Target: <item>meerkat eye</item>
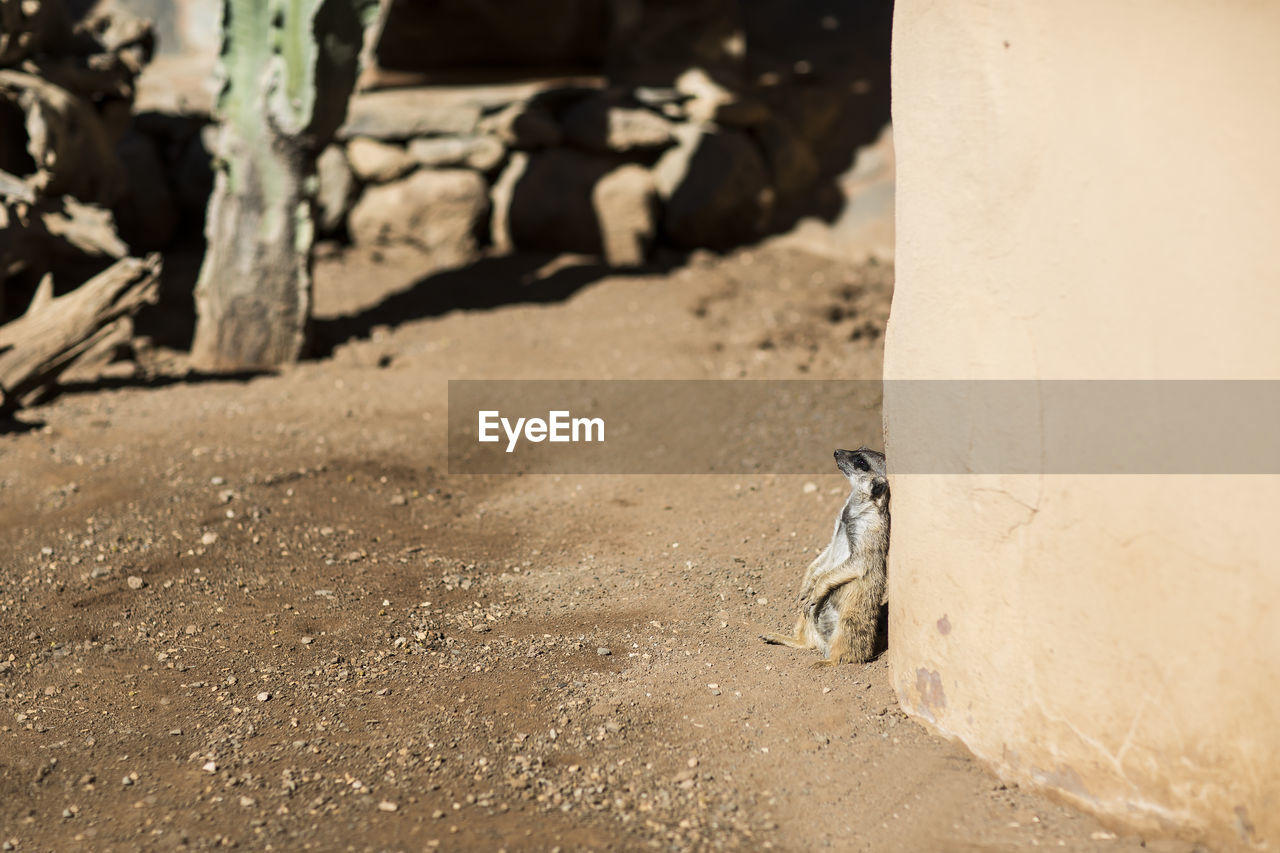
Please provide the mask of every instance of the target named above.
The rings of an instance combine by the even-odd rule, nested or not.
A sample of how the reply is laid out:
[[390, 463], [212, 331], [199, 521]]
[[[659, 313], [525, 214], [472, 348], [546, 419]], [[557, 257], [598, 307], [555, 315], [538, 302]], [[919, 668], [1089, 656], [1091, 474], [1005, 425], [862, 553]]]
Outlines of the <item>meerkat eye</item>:
[[854, 466], [856, 470], [863, 471], [870, 471], [869, 466], [865, 459], [859, 455], [854, 457]]

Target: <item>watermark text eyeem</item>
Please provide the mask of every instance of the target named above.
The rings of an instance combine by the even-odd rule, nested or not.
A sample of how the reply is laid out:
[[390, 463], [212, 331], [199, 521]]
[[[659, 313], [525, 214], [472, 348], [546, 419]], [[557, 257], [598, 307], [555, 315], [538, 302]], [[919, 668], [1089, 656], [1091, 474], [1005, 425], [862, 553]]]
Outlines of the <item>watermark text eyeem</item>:
[[605, 423], [603, 418], [573, 418], [568, 410], [551, 410], [546, 418], [517, 418], [514, 423], [508, 418], [502, 417], [498, 410], [480, 410], [478, 414], [478, 442], [498, 442], [502, 439], [498, 432], [500, 427], [507, 440], [506, 453], [512, 453], [521, 437], [533, 443], [548, 441], [555, 443], [605, 442]]

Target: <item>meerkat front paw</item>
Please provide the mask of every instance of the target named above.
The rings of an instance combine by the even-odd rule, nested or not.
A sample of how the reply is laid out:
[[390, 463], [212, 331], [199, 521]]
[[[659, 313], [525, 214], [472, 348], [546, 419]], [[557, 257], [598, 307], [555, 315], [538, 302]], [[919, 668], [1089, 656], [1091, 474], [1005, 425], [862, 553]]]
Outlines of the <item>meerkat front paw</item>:
[[814, 669], [823, 669], [836, 666], [838, 665], [838, 661], [830, 659], [825, 659], [814, 662], [811, 666]]
[[803, 608], [803, 612], [806, 618], [812, 621], [816, 620], [817, 613], [821, 605], [826, 602], [834, 587], [826, 586], [814, 589], [804, 604]]

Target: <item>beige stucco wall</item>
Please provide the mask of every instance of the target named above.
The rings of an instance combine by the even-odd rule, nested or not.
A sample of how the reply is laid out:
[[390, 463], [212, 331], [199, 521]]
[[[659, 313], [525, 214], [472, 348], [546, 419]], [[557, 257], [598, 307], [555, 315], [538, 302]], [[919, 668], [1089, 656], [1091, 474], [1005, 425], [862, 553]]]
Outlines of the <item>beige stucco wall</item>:
[[[1073, 2], [897, 0], [894, 40], [894, 118], [898, 176], [896, 290], [886, 345], [886, 379], [947, 378], [1280, 378], [1280, 4], [1242, 0], [1077, 0]], [[933, 475], [896, 472], [906, 439], [952, 428], [888, 390], [884, 404], [893, 499], [890, 659], [903, 707], [964, 742], [1008, 779], [1043, 785], [1141, 832], [1201, 837], [1228, 848], [1280, 848], [1280, 478], [1265, 476]]]

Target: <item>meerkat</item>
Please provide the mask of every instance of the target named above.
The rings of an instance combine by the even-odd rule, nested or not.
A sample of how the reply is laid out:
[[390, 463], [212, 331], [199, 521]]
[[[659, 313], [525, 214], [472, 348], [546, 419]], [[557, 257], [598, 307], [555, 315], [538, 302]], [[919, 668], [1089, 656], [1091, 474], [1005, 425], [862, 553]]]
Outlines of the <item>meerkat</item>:
[[831, 542], [806, 570], [799, 598], [800, 612], [792, 635], [762, 634], [764, 642], [802, 649], [818, 649], [824, 658], [816, 666], [866, 662], [873, 657], [879, 611], [885, 598], [890, 527], [889, 494], [884, 454], [861, 447], [858, 451], [836, 450], [834, 456], [838, 468], [849, 480], [852, 490], [837, 519]]

